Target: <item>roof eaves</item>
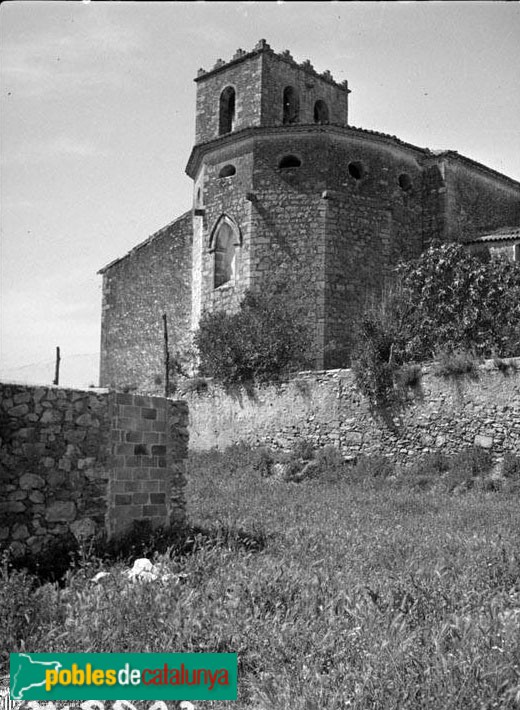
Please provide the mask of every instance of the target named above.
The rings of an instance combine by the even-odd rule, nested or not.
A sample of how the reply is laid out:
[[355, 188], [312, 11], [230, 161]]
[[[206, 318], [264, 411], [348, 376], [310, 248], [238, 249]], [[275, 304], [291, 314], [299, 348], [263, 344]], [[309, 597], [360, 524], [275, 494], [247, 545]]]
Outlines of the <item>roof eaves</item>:
[[103, 275], [107, 271], [118, 263], [135, 253], [152, 242], [175, 224], [188, 216], [192, 210], [188, 210], [180, 216], [175, 219], [155, 232], [142, 242], [141, 242], [122, 256], [110, 262], [99, 270], [98, 270], [97, 274]]

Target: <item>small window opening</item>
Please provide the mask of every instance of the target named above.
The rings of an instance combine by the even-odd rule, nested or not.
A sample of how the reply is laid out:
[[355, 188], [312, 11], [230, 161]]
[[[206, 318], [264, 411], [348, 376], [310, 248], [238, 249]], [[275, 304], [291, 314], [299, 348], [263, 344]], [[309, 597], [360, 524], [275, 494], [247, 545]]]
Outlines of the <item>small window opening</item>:
[[233, 131], [235, 122], [235, 91], [233, 87], [227, 87], [222, 93], [220, 97], [219, 130], [219, 136]]
[[314, 111], [314, 123], [323, 125], [329, 123], [329, 113], [327, 104], [323, 100], [319, 100], [315, 102]]
[[196, 201], [198, 206], [200, 206], [202, 201], [201, 199], [202, 197], [201, 190], [200, 186], [197, 190], [197, 194]]
[[221, 169], [219, 173], [219, 177], [223, 178], [230, 177], [236, 174], [236, 169], [234, 165], [230, 164], [228, 164]]
[[288, 155], [283, 157], [280, 161], [278, 166], [280, 169], [291, 168], [297, 168], [301, 166], [301, 160], [297, 157], [293, 155]]
[[411, 190], [412, 186], [412, 181], [409, 175], [405, 173], [403, 173], [399, 175], [398, 179], [398, 183], [400, 187], [403, 191], [407, 191]]
[[236, 233], [232, 226], [228, 221], [224, 219], [217, 228], [213, 240], [214, 250], [214, 287], [215, 289], [231, 281], [235, 277], [236, 248], [239, 244]]
[[351, 177], [357, 180], [361, 180], [365, 175], [365, 170], [364, 165], [360, 162], [350, 162], [348, 166], [348, 171]]
[[284, 89], [283, 96], [283, 125], [297, 123], [299, 119], [299, 98], [297, 90], [293, 86], [288, 86]]

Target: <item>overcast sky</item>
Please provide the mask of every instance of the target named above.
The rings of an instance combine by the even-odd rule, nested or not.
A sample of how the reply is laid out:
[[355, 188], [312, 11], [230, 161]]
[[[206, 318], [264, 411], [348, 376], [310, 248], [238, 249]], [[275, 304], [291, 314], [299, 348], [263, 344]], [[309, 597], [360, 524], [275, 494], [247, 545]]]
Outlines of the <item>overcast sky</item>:
[[496, 2], [373, 2], [156, 2], [3, 2], [0, 8], [1, 74], [1, 325], [0, 370], [53, 359], [56, 345], [60, 345], [63, 357], [98, 352], [101, 308], [101, 278], [95, 272], [191, 207], [191, 183], [184, 170], [194, 140], [195, 78], [198, 67], [210, 69], [218, 58], [229, 60], [239, 47], [250, 51], [262, 37], [278, 52], [289, 49], [298, 62], [308, 58], [319, 72], [329, 69], [338, 82], [348, 78], [350, 89], [350, 124], [389, 133], [421, 147], [456, 150], [520, 181], [520, 4]]

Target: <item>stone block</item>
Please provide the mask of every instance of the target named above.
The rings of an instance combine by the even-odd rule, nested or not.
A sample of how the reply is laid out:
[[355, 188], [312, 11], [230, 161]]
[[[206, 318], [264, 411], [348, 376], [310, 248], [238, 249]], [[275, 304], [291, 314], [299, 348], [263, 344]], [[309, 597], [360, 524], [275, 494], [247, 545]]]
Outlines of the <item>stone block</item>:
[[474, 439], [474, 445], [481, 448], [490, 449], [493, 447], [493, 437], [489, 436], [481, 435], [476, 435]]
[[53, 409], [48, 409], [44, 411], [40, 419], [42, 424], [50, 424], [59, 422], [62, 420], [62, 416], [57, 410]]
[[141, 411], [141, 415], [143, 419], [154, 420], [158, 419], [157, 418], [157, 412], [155, 409], [149, 408], [143, 408]]
[[0, 502], [0, 515], [9, 514], [22, 513], [26, 510], [24, 503], [17, 501], [13, 501], [9, 502]]
[[41, 491], [37, 490], [32, 490], [29, 496], [29, 500], [34, 503], [40, 504], [44, 503], [45, 499], [44, 495]]
[[31, 473], [27, 473], [22, 475], [19, 481], [20, 488], [23, 490], [27, 490], [37, 488], [42, 488], [45, 484], [45, 480], [41, 476]]
[[166, 505], [143, 505], [143, 515], [146, 517], [161, 517], [166, 515]]
[[23, 452], [26, 457], [43, 457], [46, 452], [46, 443], [24, 443], [22, 447]]
[[26, 540], [29, 536], [29, 532], [25, 524], [18, 524], [13, 527], [11, 535], [13, 540]]
[[11, 492], [7, 495], [7, 500], [12, 501], [16, 501], [23, 500], [28, 497], [27, 496], [27, 490], [15, 490]]
[[56, 501], [49, 506], [46, 511], [45, 517], [48, 522], [72, 522], [76, 517], [76, 507], [73, 501]]
[[31, 401], [31, 396], [29, 392], [22, 392], [15, 395], [14, 394], [13, 400], [15, 404], [28, 403]]
[[77, 426], [87, 427], [92, 426], [93, 422], [94, 421], [92, 416], [87, 412], [82, 414], [76, 418], [75, 422]]
[[11, 543], [10, 548], [11, 553], [15, 557], [23, 557], [26, 551], [26, 547], [22, 541], [16, 540]]
[[12, 417], [22, 417], [29, 413], [29, 408], [27, 404], [21, 404], [11, 407], [8, 411], [8, 415]]
[[70, 525], [70, 529], [73, 534], [76, 538], [80, 542], [93, 536], [96, 532], [96, 526], [93, 520], [87, 517], [80, 520], [77, 520]]
[[65, 479], [65, 474], [61, 471], [53, 471], [48, 475], [47, 480], [48, 484], [50, 488], [56, 488], [60, 486], [64, 483]]
[[85, 439], [86, 433], [86, 429], [71, 429], [64, 432], [64, 438], [67, 442], [75, 444], [79, 444]]
[[36, 430], [35, 428], [21, 428], [13, 434], [18, 438], [24, 439], [28, 441], [32, 441], [35, 438]]

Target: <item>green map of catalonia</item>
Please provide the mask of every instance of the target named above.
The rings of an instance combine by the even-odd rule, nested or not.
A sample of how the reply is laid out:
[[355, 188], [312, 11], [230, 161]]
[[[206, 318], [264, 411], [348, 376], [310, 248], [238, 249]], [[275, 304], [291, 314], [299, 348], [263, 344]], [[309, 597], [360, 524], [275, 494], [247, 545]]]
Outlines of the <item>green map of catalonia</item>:
[[13, 700], [22, 700], [24, 692], [32, 688], [45, 685], [45, 672], [50, 669], [58, 670], [62, 668], [62, 664], [56, 661], [43, 662], [32, 660], [28, 654], [18, 653], [19, 666], [15, 673], [11, 683], [11, 696]]

